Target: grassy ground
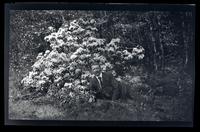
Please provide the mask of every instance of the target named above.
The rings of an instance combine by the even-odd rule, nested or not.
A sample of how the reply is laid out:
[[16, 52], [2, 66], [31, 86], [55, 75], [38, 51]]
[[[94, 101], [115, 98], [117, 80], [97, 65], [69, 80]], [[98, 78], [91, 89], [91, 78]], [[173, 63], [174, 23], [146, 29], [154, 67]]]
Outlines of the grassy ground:
[[[21, 93], [15, 88], [19, 88], [18, 83], [20, 79], [16, 73], [12, 72], [9, 80], [9, 119], [31, 119], [38, 120], [42, 119], [53, 120], [119, 120], [142, 121], [154, 121], [187, 120], [191, 120], [192, 106], [191, 101], [191, 87], [189, 83], [183, 85], [188, 88], [188, 91], [185, 91], [183, 95], [167, 95], [171, 92], [166, 92], [160, 89], [155, 82], [162, 84], [164, 88], [161, 89], [175, 89], [175, 85], [171, 84], [174, 79], [169, 75], [162, 79], [168, 80], [167, 84], [163, 84], [159, 75], [156, 80], [155, 78], [149, 76], [144, 78], [136, 74], [128, 79], [132, 84], [132, 95], [134, 99], [126, 102], [115, 101], [105, 100], [98, 100], [97, 102], [89, 104], [83, 104], [74, 108], [68, 108], [67, 104], [64, 104], [62, 107], [58, 105], [52, 100], [49, 98], [40, 99], [44, 102], [40, 103], [36, 103], [32, 101], [28, 100], [17, 100], [16, 98]], [[147, 80], [147, 78], [151, 78], [150, 83]], [[172, 80], [168, 79], [172, 78]], [[170, 90], [174, 92], [176, 91]], [[156, 75], [153, 76], [156, 77]]]

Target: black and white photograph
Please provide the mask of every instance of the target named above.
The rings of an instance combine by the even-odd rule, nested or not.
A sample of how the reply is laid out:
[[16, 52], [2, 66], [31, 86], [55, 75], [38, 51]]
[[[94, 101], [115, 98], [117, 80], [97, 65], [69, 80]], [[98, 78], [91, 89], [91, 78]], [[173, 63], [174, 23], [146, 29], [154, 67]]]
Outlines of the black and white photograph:
[[[57, 9], [19, 10], [15, 9], [9, 10], [8, 36], [9, 40], [7, 40], [9, 61], [8, 72], [8, 120], [34, 120], [101, 121], [180, 121], [193, 122], [194, 74], [195, 18], [195, 13], [191, 10], [178, 10], [177, 5], [175, 10], [143, 10], [103, 10], [83, 10]], [[196, 7], [193, 5], [187, 5], [190, 9]]]

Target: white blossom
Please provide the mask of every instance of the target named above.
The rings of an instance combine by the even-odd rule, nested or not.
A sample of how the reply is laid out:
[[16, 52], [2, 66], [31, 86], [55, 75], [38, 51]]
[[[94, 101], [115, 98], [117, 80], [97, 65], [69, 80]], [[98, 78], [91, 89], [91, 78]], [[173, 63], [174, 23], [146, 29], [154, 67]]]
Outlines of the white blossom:
[[59, 77], [54, 80], [55, 83], [59, 82], [62, 78], [63, 77]]
[[55, 30], [55, 28], [51, 26], [49, 26], [48, 29], [50, 32], [54, 32]]
[[94, 98], [92, 97], [90, 97], [88, 102], [90, 102], [88, 103], [94, 102]]
[[77, 57], [77, 55], [73, 54], [72, 54], [70, 58], [72, 60], [76, 59]]
[[75, 95], [72, 91], [71, 93], [70, 91], [69, 96], [73, 98]]
[[114, 52], [116, 50], [112, 47], [109, 47], [107, 50], [111, 52]]
[[80, 27], [77, 28], [77, 29], [72, 32], [73, 33], [80, 33], [84, 31], [86, 29], [84, 29]]
[[142, 54], [138, 56], [139, 59], [143, 59], [144, 58], [144, 54]]
[[60, 74], [66, 69], [64, 67], [60, 67], [57, 71], [58, 74]]
[[96, 23], [97, 22], [93, 19], [91, 19], [90, 22], [90, 23], [94, 24], [92, 23]]
[[39, 80], [38, 83], [40, 86], [46, 82], [43, 80]]
[[76, 69], [75, 72], [77, 74], [81, 72], [81, 69]]
[[50, 51], [48, 50], [46, 50], [45, 53], [46, 54], [50, 53]]
[[48, 68], [47, 67], [44, 71], [45, 74], [49, 76], [52, 75], [52, 71]]
[[64, 87], [71, 88], [72, 88], [73, 84], [71, 83], [66, 83], [65, 82]]

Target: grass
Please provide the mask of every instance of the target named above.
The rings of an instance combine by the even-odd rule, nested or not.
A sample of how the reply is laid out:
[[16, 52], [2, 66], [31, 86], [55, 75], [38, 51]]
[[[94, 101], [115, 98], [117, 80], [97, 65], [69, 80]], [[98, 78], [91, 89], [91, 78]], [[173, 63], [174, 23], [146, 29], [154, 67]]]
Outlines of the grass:
[[13, 102], [9, 102], [10, 106], [9, 107], [9, 115], [10, 119], [18, 119], [29, 120], [27, 119], [36, 120], [41, 120], [39, 119], [46, 120], [44, 119], [51, 120], [60, 119], [63, 115], [64, 114], [52, 105], [37, 105], [32, 103], [32, 102], [25, 100], [24, 101], [20, 100], [22, 101]]
[[[49, 98], [44, 97], [39, 99], [35, 102], [28, 100], [15, 100], [20, 94], [18, 88], [19, 76], [15, 73], [11, 73], [11, 77], [9, 80], [9, 96], [10, 94], [9, 103], [9, 119], [15, 119], [48, 120], [111, 120], [115, 121], [119, 120], [134, 121], [180, 121], [191, 120], [192, 115], [191, 103], [188, 101], [191, 101], [191, 81], [188, 79], [182, 78], [182, 87], [185, 91], [183, 95], [179, 95], [175, 96], [171, 95], [168, 95], [161, 91], [162, 94], [154, 94], [158, 91], [157, 84], [163, 84], [163, 86], [172, 88], [176, 88], [175, 85], [170, 85], [179, 75], [170, 74], [163, 76], [154, 74], [154, 76], [149, 78], [146, 75], [146, 78], [139, 76], [141, 75], [134, 76], [131, 78], [132, 88], [132, 92], [133, 100], [129, 100], [126, 102], [115, 101], [105, 100], [98, 100], [97, 102], [88, 104], [82, 104], [77, 106], [73, 108], [69, 108], [67, 104], [60, 106], [54, 101]], [[165, 80], [163, 79], [167, 79], [170, 83], [164, 84]], [[148, 79], [152, 79], [149, 82]], [[128, 79], [128, 77], [124, 79]]]

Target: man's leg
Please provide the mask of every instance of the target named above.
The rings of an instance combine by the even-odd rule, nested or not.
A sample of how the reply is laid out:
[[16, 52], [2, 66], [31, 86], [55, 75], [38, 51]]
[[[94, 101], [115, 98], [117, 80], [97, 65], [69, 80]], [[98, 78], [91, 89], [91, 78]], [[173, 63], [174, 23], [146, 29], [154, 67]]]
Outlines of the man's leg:
[[119, 99], [120, 95], [120, 89], [118, 88], [114, 88], [112, 96], [112, 99], [113, 101]]

